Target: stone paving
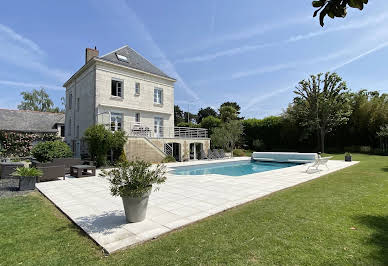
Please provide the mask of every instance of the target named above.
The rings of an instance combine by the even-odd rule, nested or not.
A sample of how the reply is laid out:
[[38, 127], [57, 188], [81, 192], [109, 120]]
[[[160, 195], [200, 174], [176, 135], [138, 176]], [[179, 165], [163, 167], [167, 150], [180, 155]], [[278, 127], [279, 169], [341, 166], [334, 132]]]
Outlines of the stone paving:
[[[355, 164], [358, 162], [328, 161], [329, 171], [324, 166], [320, 172], [306, 173], [307, 165], [301, 165], [259, 173], [236, 177], [220, 175], [206, 175], [190, 176], [167, 174], [167, 180], [165, 184], [161, 185], [160, 190], [151, 194], [149, 201], [146, 221], [137, 223], [126, 223], [121, 197], [114, 197], [110, 195], [108, 181], [100, 176], [80, 178], [66, 178], [66, 180], [38, 183], [37, 188], [95, 241], [109, 253], [152, 239], [160, 235], [236, 206], [272, 193], [319, 177]], [[192, 162], [167, 164], [169, 167], [209, 163], [214, 163], [215, 161], [196, 161]], [[243, 160], [250, 158], [237, 158], [216, 162]]]

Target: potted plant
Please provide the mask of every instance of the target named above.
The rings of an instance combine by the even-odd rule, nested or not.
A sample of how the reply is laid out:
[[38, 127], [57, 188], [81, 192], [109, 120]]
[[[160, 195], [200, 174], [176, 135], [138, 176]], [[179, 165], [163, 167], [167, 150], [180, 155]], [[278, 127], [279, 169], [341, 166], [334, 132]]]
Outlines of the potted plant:
[[43, 175], [42, 171], [35, 168], [22, 167], [18, 167], [12, 174], [14, 176], [18, 176], [19, 178], [19, 190], [21, 191], [30, 190], [34, 190], [35, 188], [36, 180], [37, 178], [42, 176]]
[[348, 152], [346, 152], [345, 155], [345, 161], [347, 162], [351, 162], [352, 160], [352, 155]]
[[[163, 184], [166, 180], [165, 172], [166, 174], [165, 166], [159, 164], [151, 167], [151, 163], [144, 161], [133, 161], [131, 162], [120, 162], [117, 168], [108, 171], [103, 170], [100, 176], [107, 177], [111, 185], [110, 189], [112, 196], [120, 196], [123, 202], [126, 219], [130, 223], [135, 222], [139, 222], [145, 219], [149, 196], [151, 193], [153, 184]], [[157, 186], [154, 191], [159, 189]]]

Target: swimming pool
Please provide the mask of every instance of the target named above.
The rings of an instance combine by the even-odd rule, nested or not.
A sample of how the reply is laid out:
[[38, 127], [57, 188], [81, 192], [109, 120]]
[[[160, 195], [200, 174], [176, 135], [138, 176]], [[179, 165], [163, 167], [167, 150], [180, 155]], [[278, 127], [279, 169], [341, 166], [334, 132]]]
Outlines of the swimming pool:
[[255, 161], [251, 161], [246, 160], [242, 161], [228, 162], [223, 162], [206, 164], [190, 166], [183, 166], [174, 168], [170, 173], [177, 175], [194, 175], [215, 174], [231, 176], [240, 176], [250, 174], [263, 172], [278, 169], [295, 166], [300, 164], [292, 163], [263, 162]]

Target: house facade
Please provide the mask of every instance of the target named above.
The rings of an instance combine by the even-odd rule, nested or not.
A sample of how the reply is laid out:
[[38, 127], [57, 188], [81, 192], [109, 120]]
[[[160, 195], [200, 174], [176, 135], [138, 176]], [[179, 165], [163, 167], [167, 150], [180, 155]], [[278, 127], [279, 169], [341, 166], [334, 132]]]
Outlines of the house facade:
[[142, 158], [151, 161], [157, 161], [167, 155], [173, 155], [177, 160], [190, 159], [196, 159], [200, 150], [205, 150], [211, 146], [205, 129], [174, 128], [174, 84], [176, 80], [168, 76], [127, 45], [100, 57], [98, 50], [87, 48], [85, 54], [85, 65], [78, 70], [64, 85], [66, 89], [66, 124], [67, 128], [65, 138], [66, 142], [72, 147], [75, 157], [87, 152], [87, 148], [82, 138], [86, 129], [90, 126], [96, 124], [103, 124], [112, 131], [123, 130], [128, 134], [129, 140], [125, 147], [127, 158]]

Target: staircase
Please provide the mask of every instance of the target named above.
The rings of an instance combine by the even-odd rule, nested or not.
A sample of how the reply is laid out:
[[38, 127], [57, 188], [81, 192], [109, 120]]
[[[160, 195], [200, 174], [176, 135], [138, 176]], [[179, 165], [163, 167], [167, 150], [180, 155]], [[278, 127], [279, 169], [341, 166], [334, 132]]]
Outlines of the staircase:
[[163, 160], [163, 159], [168, 155], [156, 145], [152, 141], [146, 137], [129, 137], [126, 144], [124, 146], [124, 151], [127, 159], [130, 161], [138, 159], [143, 160], [150, 162], [159, 162]]

